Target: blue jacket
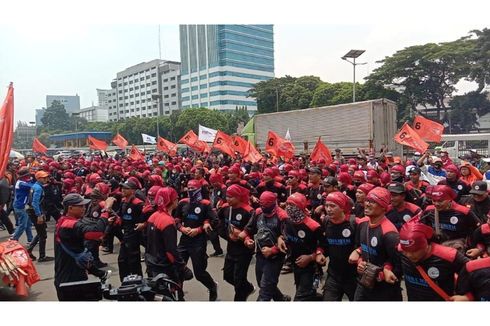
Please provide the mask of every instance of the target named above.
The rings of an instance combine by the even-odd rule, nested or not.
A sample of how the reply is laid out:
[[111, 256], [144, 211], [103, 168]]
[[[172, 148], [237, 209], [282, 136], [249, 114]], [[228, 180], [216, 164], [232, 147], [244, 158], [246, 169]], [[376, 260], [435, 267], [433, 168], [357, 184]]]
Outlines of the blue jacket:
[[15, 185], [15, 196], [13, 206], [14, 209], [25, 209], [25, 205], [27, 204], [29, 197], [30, 192], [33, 185], [33, 183], [31, 183], [24, 181], [18, 180]]
[[41, 203], [44, 191], [43, 190], [43, 185], [38, 182], [36, 182], [32, 187], [32, 201], [31, 205], [35, 212], [36, 216], [38, 216], [42, 215], [41, 207]]

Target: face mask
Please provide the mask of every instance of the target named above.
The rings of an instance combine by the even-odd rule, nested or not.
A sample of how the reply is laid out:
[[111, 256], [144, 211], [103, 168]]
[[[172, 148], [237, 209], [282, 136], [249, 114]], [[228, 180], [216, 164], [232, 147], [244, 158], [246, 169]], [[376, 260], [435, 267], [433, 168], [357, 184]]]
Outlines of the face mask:
[[196, 203], [202, 200], [201, 188], [191, 191], [188, 191], [188, 195], [191, 203]]
[[298, 223], [302, 221], [305, 217], [305, 213], [296, 206], [292, 205], [287, 205], [286, 207], [286, 211], [289, 217], [293, 222], [294, 223]]
[[275, 210], [276, 209], [276, 205], [274, 204], [268, 207], [260, 207], [262, 208], [262, 212], [267, 215], [268, 215], [272, 214]]

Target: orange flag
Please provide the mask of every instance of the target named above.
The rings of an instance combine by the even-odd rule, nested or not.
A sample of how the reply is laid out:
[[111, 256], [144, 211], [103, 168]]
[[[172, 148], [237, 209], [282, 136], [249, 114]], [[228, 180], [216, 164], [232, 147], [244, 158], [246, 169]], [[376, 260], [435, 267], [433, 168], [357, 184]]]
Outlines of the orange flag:
[[310, 161], [314, 160], [317, 161], [321, 159], [324, 159], [327, 165], [331, 163], [332, 162], [332, 158], [331, 153], [329, 149], [326, 145], [321, 142], [321, 137], [319, 137], [317, 142], [313, 150], [310, 155]]
[[426, 141], [435, 142], [440, 143], [444, 129], [443, 125], [431, 120], [427, 119], [419, 115], [415, 117], [413, 124], [413, 128], [422, 139]]
[[101, 150], [105, 151], [107, 149], [108, 145], [107, 143], [101, 140], [95, 138], [89, 135], [88, 138], [90, 145], [90, 149]]
[[128, 144], [127, 140], [121, 135], [118, 132], [117, 135], [112, 139], [112, 143], [113, 143], [117, 146], [122, 150], [125, 150]]
[[158, 140], [157, 145], [157, 149], [166, 153], [170, 155], [171, 156], [175, 156], [177, 151], [177, 144], [175, 144], [169, 141], [162, 137], [159, 137]]
[[233, 147], [233, 141], [232, 137], [223, 132], [219, 130], [218, 130], [215, 137], [212, 147], [213, 148], [217, 149], [227, 154], [233, 158], [237, 157], [236, 156]]
[[7, 93], [7, 95], [1, 108], [0, 109], [0, 177], [3, 177], [8, 163], [13, 140], [13, 129], [14, 107], [14, 92], [13, 83], [10, 83]]
[[420, 137], [406, 122], [395, 136], [394, 140], [399, 143], [410, 147], [423, 154], [427, 149], [429, 145], [422, 139]]
[[129, 158], [135, 161], [142, 160], [144, 160], [144, 156], [138, 149], [135, 145], [132, 145], [131, 152], [130, 150]]
[[192, 149], [199, 152], [208, 152], [210, 151], [209, 147], [204, 141], [200, 141], [197, 135], [192, 131], [194, 130], [189, 130], [178, 142], [178, 143], [182, 143], [187, 145], [188, 146]]
[[236, 136], [232, 136], [232, 146], [233, 150], [241, 154], [243, 158], [247, 149], [248, 144], [247, 140], [246, 140], [239, 136], [235, 135]]
[[247, 145], [243, 158], [246, 161], [250, 161], [251, 163], [255, 163], [263, 159], [263, 157], [258, 151], [253, 144], [249, 141], [248, 140]]
[[266, 143], [266, 151], [275, 156], [288, 158], [292, 158], [294, 156], [295, 148], [293, 144], [289, 141], [282, 138], [272, 131], [268, 131], [268, 137]]
[[42, 143], [37, 137], [34, 137], [33, 143], [32, 146], [33, 151], [36, 152], [45, 154], [47, 151], [47, 147], [43, 144]]

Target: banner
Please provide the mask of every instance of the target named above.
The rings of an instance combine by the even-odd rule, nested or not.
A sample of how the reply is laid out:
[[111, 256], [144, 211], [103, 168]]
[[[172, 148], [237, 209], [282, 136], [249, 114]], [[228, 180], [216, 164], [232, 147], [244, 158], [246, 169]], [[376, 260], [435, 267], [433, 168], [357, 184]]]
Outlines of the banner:
[[158, 143], [157, 142], [156, 139], [157, 138], [146, 134], [141, 133], [143, 134], [141, 134], [143, 142], [143, 143], [154, 144]]
[[187, 145], [188, 146], [192, 149], [198, 152], [208, 152], [210, 151], [209, 146], [205, 143], [207, 142], [201, 141], [199, 140], [197, 135], [192, 131], [194, 130], [189, 130], [178, 142], [178, 143], [182, 143]]
[[112, 143], [113, 143], [121, 149], [121, 150], [125, 150], [128, 144], [127, 140], [121, 135], [119, 133], [112, 139]]
[[290, 133], [289, 128], [288, 128], [284, 139], [290, 141], [291, 141], [291, 137]]
[[406, 122], [395, 136], [394, 140], [399, 143], [410, 147], [414, 149], [422, 154], [426, 151], [429, 145], [422, 139], [420, 137]]
[[243, 157], [244, 161], [248, 161], [252, 163], [252, 164], [260, 161], [263, 157], [258, 151], [253, 144], [249, 141], [247, 143], [247, 147], [246, 149]]
[[130, 150], [129, 158], [135, 161], [137, 161], [144, 160], [145, 158], [144, 156], [138, 149], [135, 145], [132, 145], [131, 152]]
[[332, 158], [331, 153], [329, 149], [326, 145], [321, 142], [321, 137], [319, 137], [317, 142], [313, 150], [310, 155], [310, 161], [317, 161], [321, 159], [325, 160], [325, 161], [327, 165], [331, 163], [332, 163]]
[[218, 131], [214, 140], [212, 147], [213, 148], [217, 149], [227, 154], [233, 158], [237, 158], [236, 157], [233, 147], [233, 142], [232, 137], [221, 131]]
[[45, 154], [47, 151], [47, 147], [43, 144], [42, 143], [37, 137], [34, 137], [33, 144], [32, 143], [32, 148], [33, 152], [41, 153]]
[[162, 137], [160, 137], [158, 138], [157, 149], [159, 150], [166, 153], [171, 156], [175, 156], [177, 152], [177, 144], [171, 142]]
[[218, 131], [210, 128], [205, 127], [199, 124], [199, 133], [198, 131], [199, 136], [198, 139], [205, 142], [214, 142], [216, 135]]
[[240, 153], [241, 156], [243, 157], [245, 154], [247, 149], [248, 143], [248, 141], [239, 136], [235, 135], [236, 136], [232, 136], [232, 147], [234, 151]]
[[13, 83], [10, 83], [7, 93], [7, 95], [0, 109], [0, 178], [4, 176], [6, 168], [8, 163], [13, 140], [13, 129], [14, 107], [14, 92]]
[[413, 129], [423, 140], [433, 142], [440, 143], [441, 141], [442, 135], [444, 131], [444, 126], [434, 121], [427, 119], [419, 115], [415, 117], [413, 124]]
[[268, 137], [266, 143], [266, 151], [275, 156], [280, 157], [291, 158], [294, 156], [295, 148], [291, 142], [284, 139], [279, 136], [275, 133], [269, 130]]
[[91, 149], [100, 150], [106, 151], [108, 144], [105, 142], [101, 140], [95, 138], [89, 135], [88, 137], [90, 150]]

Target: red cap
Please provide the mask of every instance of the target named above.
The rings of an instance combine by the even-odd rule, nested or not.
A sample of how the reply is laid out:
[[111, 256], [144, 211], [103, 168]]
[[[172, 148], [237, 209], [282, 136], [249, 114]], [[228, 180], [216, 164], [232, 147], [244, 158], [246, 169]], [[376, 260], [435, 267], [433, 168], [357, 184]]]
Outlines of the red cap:
[[226, 195], [227, 197], [231, 197], [239, 199], [242, 203], [248, 203], [249, 199], [249, 190], [239, 185], [235, 184], [234, 184], [229, 187], [228, 187], [226, 191]]
[[342, 164], [339, 169], [341, 172], [348, 172], [349, 167], [348, 166], [347, 164]]
[[351, 204], [350, 200], [347, 196], [342, 193], [338, 191], [334, 191], [336, 192], [329, 193], [327, 197], [326, 198], [326, 202], [331, 202], [335, 204], [341, 208], [344, 212], [346, 216], [350, 214], [351, 208]]
[[299, 172], [296, 170], [292, 170], [288, 172], [288, 176], [291, 177], [299, 178]]
[[297, 192], [289, 196], [286, 202], [292, 204], [296, 206], [300, 209], [304, 211], [306, 210], [307, 205], [307, 201], [306, 197], [302, 194]]
[[150, 181], [152, 185], [157, 186], [163, 187], [163, 178], [159, 175], [151, 175], [149, 178]]
[[457, 174], [459, 177], [460, 172], [458, 168], [458, 167], [453, 164], [450, 164], [443, 168], [448, 172], [451, 172]]
[[96, 188], [104, 195], [109, 195], [110, 189], [109, 185], [106, 184], [102, 182], [100, 182], [96, 184], [95, 187]]
[[228, 171], [228, 173], [233, 174], [237, 174], [239, 176], [241, 175], [241, 171], [239, 167], [237, 166], [232, 166]]
[[264, 191], [260, 196], [259, 201], [260, 199], [260, 205], [264, 207], [268, 207], [271, 206], [276, 203], [277, 199], [277, 195], [275, 193], [268, 191]]
[[366, 200], [371, 200], [375, 202], [386, 210], [390, 204], [391, 202], [391, 196], [390, 192], [386, 189], [381, 187], [376, 187], [369, 192], [366, 198]]
[[379, 174], [374, 170], [368, 170], [367, 173], [367, 179], [369, 180], [375, 178], [379, 178]]
[[160, 189], [159, 189], [155, 196], [155, 203], [160, 211], [166, 211], [167, 206], [178, 198], [178, 195], [174, 188], [168, 187], [164, 187]]
[[275, 174], [274, 172], [271, 168], [268, 168], [264, 169], [264, 170], [262, 174], [264, 176], [268, 176], [272, 178], [276, 175]]
[[154, 196], [152, 197], [156, 196], [157, 192], [163, 187], [156, 185], [153, 186], [148, 189], [148, 191], [147, 195], [150, 196]]
[[345, 172], [342, 172], [338, 174], [337, 180], [343, 184], [346, 185], [350, 185], [352, 183], [352, 179], [349, 173]]
[[364, 181], [366, 181], [365, 174], [364, 175], [363, 171], [357, 170], [359, 171], [355, 171], [353, 175], [353, 179]]
[[453, 200], [456, 198], [456, 194], [451, 187], [450, 187], [446, 185], [438, 185], [433, 187], [431, 193], [431, 197], [433, 201]]
[[212, 173], [209, 178], [210, 183], [223, 183], [223, 178], [221, 174], [217, 173]]
[[202, 185], [201, 184], [198, 180], [193, 179], [188, 181], [187, 186], [188, 188], [197, 189], [201, 188]]
[[371, 190], [375, 188], [376, 187], [372, 184], [368, 183], [365, 183], [358, 186], [357, 189], [362, 191], [367, 195]]
[[402, 165], [398, 164], [396, 165], [395, 165], [391, 168], [391, 172], [397, 172], [403, 174], [405, 173], [405, 169]]
[[411, 252], [419, 251], [419, 250], [427, 248], [428, 244], [428, 240], [432, 237], [433, 233], [433, 229], [429, 226], [421, 223], [412, 223], [408, 222], [403, 225], [400, 231], [400, 249], [404, 251]]

